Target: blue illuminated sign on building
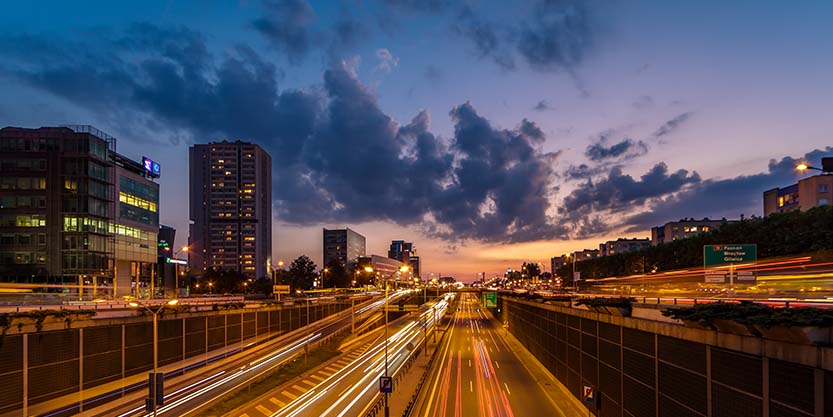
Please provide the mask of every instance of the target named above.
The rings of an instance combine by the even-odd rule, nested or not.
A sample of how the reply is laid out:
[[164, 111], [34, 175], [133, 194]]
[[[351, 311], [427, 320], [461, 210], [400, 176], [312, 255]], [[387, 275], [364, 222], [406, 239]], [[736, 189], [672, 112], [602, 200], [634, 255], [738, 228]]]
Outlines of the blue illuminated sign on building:
[[145, 171], [150, 174], [157, 177], [161, 175], [161, 168], [160, 164], [146, 157], [142, 157], [142, 165]]

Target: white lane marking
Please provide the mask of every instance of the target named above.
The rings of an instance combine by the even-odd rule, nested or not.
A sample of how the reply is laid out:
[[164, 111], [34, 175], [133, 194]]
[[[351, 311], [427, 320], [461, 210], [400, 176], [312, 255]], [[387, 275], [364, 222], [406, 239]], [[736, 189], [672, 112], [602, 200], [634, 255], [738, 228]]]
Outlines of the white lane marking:
[[499, 369], [499, 365], [497, 361], [493, 361], [497, 369]]
[[507, 393], [511, 395], [511, 393], [506, 382], [504, 382], [505, 390], [506, 388]]
[[468, 366], [471, 367], [472, 366], [471, 361], [471, 359], [469, 359], [468, 362]]
[[473, 392], [473, 384], [471, 380], [470, 381], [470, 392]]

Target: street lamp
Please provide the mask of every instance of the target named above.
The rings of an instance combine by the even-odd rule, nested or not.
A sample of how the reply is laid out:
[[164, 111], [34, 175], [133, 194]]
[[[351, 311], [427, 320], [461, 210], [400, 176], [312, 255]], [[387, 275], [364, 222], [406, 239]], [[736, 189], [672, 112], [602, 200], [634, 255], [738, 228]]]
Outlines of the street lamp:
[[[179, 297], [178, 281], [179, 283], [179, 265], [177, 262], [175, 265], [175, 269], [174, 273], [175, 277], [175, 286], [174, 293], [175, 297]], [[177, 255], [182, 252], [186, 253], [190, 250], [188, 246], [184, 246], [178, 250], [174, 252], [173, 257], [175, 259], [177, 259]]]
[[[410, 270], [408, 265], [402, 265], [399, 270], [392, 273], [385, 279], [385, 299], [384, 308], [385, 312], [384, 337], [385, 340], [384, 347], [385, 371], [384, 376], [389, 378], [388, 359], [388, 316], [389, 294], [389, 281], [397, 272], [402, 273], [406, 273]], [[389, 409], [388, 393], [385, 391], [385, 402], [384, 406], [385, 414], [384, 412], [385, 417], [389, 417], [390, 414]], [[373, 267], [368, 266], [363, 269], [368, 272], [373, 272]]]
[[[162, 380], [157, 388], [158, 368], [158, 314], [166, 307], [178, 304], [178, 299], [172, 299], [161, 305], [155, 310], [137, 300], [129, 302], [129, 305], [134, 308], [143, 308], [152, 313], [153, 317], [153, 372], [149, 379], [149, 389], [150, 399], [152, 406], [152, 415], [156, 417], [157, 405], [162, 405], [161, 397], [164, 395], [163, 385], [164, 381], [164, 376], [161, 378]], [[161, 392], [156, 392], [159, 387]]]
[[325, 267], [325, 268], [322, 269], [321, 282], [321, 287], [322, 289], [326, 288], [326, 284], [325, 277], [327, 272], [328, 274], [329, 270], [329, 269]]

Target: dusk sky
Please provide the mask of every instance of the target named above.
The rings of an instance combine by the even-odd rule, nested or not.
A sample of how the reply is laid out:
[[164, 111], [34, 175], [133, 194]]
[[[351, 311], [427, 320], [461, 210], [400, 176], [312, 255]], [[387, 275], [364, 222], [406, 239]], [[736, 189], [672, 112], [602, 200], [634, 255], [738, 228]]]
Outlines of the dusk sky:
[[321, 227], [350, 227], [366, 236], [368, 253], [385, 254], [391, 238], [415, 242], [424, 271], [470, 280], [481, 271], [490, 276], [526, 261], [542, 262], [548, 271], [550, 257], [619, 237], [650, 237], [650, 227], [685, 217], [735, 218], [763, 214], [762, 191], [793, 183], [801, 176], [793, 168], [799, 159], [818, 164], [822, 155], [833, 156], [833, 2], [829, 1], [452, 1], [439, 0], [273, 1], [42, 1], [5, 4], [0, 19], [0, 126], [36, 127], [88, 123], [118, 138], [118, 152], [138, 160], [145, 155], [162, 163], [160, 221], [177, 229], [178, 246], [186, 243], [188, 226], [188, 146], [223, 139], [257, 142], [273, 156], [273, 258], [289, 261], [304, 253], [321, 265]]

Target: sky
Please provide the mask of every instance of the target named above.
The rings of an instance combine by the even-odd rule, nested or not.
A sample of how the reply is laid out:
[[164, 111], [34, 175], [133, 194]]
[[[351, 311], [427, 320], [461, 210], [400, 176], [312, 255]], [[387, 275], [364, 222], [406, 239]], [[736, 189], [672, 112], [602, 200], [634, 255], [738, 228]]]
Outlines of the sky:
[[220, 139], [258, 142], [273, 158], [273, 258], [287, 262], [304, 253], [321, 264], [321, 228], [349, 227], [367, 236], [367, 252], [384, 255], [392, 238], [415, 242], [424, 273], [473, 280], [479, 272], [491, 276], [525, 261], [548, 264], [551, 257], [620, 237], [650, 237], [650, 227], [687, 217], [733, 218], [763, 214], [762, 191], [794, 183], [803, 175], [793, 169], [798, 160], [818, 164], [821, 157], [833, 155], [833, 2], [705, 1], [694, 2], [570, 0], [493, 1], [409, 0], [355, 0], [310, 2], [304, 0], [174, 1], [86, 1], [81, 4], [57, 1], [23, 2], [6, 5], [0, 17], [0, 126], [36, 127], [88, 123], [118, 138], [117, 152], [136, 159], [147, 156], [162, 163], [160, 221], [177, 229], [178, 246], [186, 244], [188, 225], [188, 147]]

